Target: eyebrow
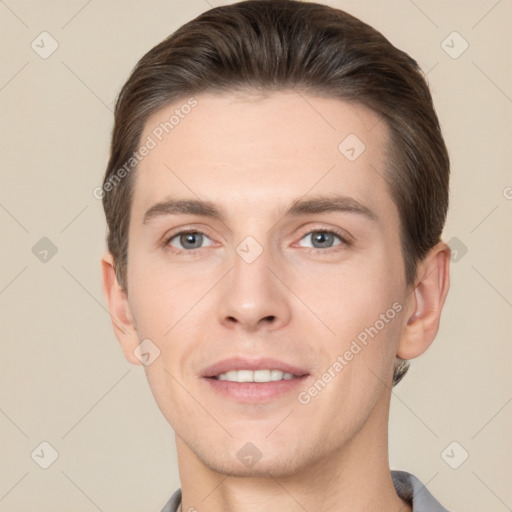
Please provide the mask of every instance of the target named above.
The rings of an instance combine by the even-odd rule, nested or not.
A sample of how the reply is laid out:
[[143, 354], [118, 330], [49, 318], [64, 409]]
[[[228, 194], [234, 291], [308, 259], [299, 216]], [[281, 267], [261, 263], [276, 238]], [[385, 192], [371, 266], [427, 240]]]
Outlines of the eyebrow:
[[[379, 220], [377, 214], [368, 207], [351, 197], [340, 195], [323, 195], [314, 197], [307, 199], [297, 199], [292, 201], [291, 205], [280, 210], [281, 217], [291, 217], [322, 213], [337, 212], [351, 213], [360, 215], [374, 222]], [[168, 199], [157, 203], [150, 207], [145, 213], [143, 219], [143, 224], [149, 223], [152, 219], [164, 216], [186, 214], [207, 217], [225, 223], [226, 217], [222, 210], [212, 202], [196, 199]]]

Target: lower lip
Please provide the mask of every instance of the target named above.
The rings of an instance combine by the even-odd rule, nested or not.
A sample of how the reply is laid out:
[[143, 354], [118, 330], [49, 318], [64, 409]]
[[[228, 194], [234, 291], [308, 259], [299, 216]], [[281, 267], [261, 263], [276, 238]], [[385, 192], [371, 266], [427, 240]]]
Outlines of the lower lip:
[[272, 381], [263, 383], [241, 382], [233, 382], [225, 380], [220, 380], [212, 378], [204, 378], [213, 390], [227, 397], [241, 402], [252, 403], [265, 402], [270, 401], [298, 389], [296, 388], [302, 387], [307, 376], [303, 376], [287, 380]]

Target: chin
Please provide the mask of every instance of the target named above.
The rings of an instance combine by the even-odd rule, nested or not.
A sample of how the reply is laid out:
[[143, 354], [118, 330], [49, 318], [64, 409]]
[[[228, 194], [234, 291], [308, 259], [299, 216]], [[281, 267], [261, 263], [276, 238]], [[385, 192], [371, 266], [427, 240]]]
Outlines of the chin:
[[213, 450], [211, 445], [205, 445], [203, 440], [195, 446], [190, 448], [202, 465], [220, 474], [236, 477], [271, 477], [280, 478], [296, 475], [322, 457], [318, 447], [313, 446], [309, 449], [305, 446], [299, 446], [292, 442], [275, 444], [264, 440], [252, 442], [236, 441], [232, 442]]
[[235, 477], [247, 477], [256, 478], [261, 477], [268, 478], [269, 474], [277, 478], [281, 478], [297, 474], [300, 470], [300, 466], [296, 458], [292, 456], [284, 459], [275, 457], [266, 457], [251, 465], [240, 462], [235, 454], [230, 458], [218, 459], [206, 457], [201, 458], [201, 462], [211, 470], [223, 475]]

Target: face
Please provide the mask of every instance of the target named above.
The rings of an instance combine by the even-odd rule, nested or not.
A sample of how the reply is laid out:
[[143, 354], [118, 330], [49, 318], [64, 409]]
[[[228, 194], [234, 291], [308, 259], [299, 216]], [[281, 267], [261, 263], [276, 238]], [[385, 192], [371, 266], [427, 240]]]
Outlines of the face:
[[264, 98], [232, 93], [196, 95], [197, 105], [158, 141], [154, 130], [186, 102], [170, 105], [148, 119], [141, 141], [151, 137], [158, 142], [140, 164], [136, 174], [129, 232], [128, 267], [128, 305], [140, 341], [147, 338], [161, 353], [145, 370], [157, 404], [179, 438], [182, 452], [213, 469], [230, 474], [292, 474], [354, 441], [371, 421], [384, 421], [398, 340], [404, 326], [407, 295], [399, 236], [399, 215], [384, 178], [388, 129], [370, 109], [338, 100], [301, 95], [294, 91], [274, 93]]

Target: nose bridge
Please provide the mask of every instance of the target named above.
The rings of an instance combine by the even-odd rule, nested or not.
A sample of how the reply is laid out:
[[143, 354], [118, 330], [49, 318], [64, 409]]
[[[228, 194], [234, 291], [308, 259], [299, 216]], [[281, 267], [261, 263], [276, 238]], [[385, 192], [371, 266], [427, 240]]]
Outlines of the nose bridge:
[[269, 278], [271, 274], [269, 268], [272, 264], [273, 260], [269, 242], [265, 240], [262, 240], [262, 236], [257, 237], [261, 240], [261, 244], [254, 236], [247, 236], [236, 246], [233, 261], [233, 268], [232, 276], [233, 284], [239, 285], [242, 289], [247, 287], [255, 290], [259, 288], [260, 292], [270, 291], [275, 283], [271, 283]]
[[282, 284], [274, 274], [278, 259], [271, 252], [271, 243], [264, 233], [255, 236], [247, 236], [236, 246], [232, 262], [233, 268], [224, 283], [220, 300], [219, 320], [224, 323], [233, 324], [239, 324], [247, 329], [254, 330], [262, 323], [270, 324], [276, 326], [288, 322], [290, 314], [285, 291]]

